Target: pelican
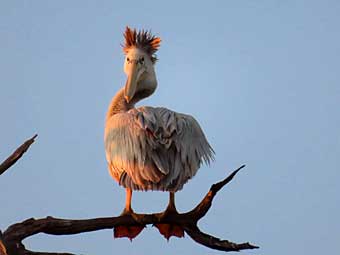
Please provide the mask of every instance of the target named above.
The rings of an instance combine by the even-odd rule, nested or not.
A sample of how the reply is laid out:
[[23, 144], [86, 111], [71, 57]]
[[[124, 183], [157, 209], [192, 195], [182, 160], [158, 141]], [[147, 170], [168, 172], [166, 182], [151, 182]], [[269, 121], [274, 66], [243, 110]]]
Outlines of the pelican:
[[[170, 214], [177, 213], [175, 202], [175, 193], [183, 188], [184, 184], [196, 174], [203, 162], [209, 164], [213, 158], [214, 152], [207, 140], [199, 124], [192, 116], [172, 111], [162, 107], [153, 107], [145, 106], [136, 108], [135, 104], [144, 98], [151, 96], [157, 88], [157, 82], [155, 70], [155, 65], [157, 58], [155, 54], [160, 45], [161, 39], [153, 35], [150, 31], [131, 29], [127, 26], [124, 35], [125, 41], [123, 48], [125, 56], [124, 71], [127, 76], [126, 84], [113, 98], [109, 106], [106, 117], [104, 140], [109, 172], [113, 179], [126, 189], [126, 202], [123, 214], [134, 214], [131, 206], [132, 190], [146, 191], [151, 190], [165, 191], [169, 192], [169, 203], [165, 212]], [[132, 238], [128, 234], [120, 234]]]

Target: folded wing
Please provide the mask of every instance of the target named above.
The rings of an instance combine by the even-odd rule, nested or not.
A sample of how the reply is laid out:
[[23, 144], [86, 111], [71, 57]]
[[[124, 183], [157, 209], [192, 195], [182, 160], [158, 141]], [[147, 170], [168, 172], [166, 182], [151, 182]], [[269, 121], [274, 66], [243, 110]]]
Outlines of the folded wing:
[[187, 181], [194, 176], [203, 162], [208, 163], [212, 160], [214, 153], [198, 123], [192, 116], [174, 112], [165, 108], [142, 107], [132, 109], [127, 112], [115, 114], [107, 120], [105, 132], [105, 142], [106, 156], [109, 166], [110, 173], [121, 185], [137, 190], [153, 190], [176, 191], [182, 188]]

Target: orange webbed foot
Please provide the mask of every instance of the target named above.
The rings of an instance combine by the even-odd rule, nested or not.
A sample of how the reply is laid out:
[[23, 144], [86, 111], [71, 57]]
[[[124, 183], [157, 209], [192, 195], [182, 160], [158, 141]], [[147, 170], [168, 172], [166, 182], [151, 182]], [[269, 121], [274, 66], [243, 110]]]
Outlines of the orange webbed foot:
[[159, 230], [160, 234], [161, 234], [168, 240], [171, 238], [169, 237], [175, 236], [179, 238], [185, 237], [184, 236], [184, 232], [183, 228], [177, 225], [171, 224], [155, 224], [154, 226]]
[[126, 237], [130, 239], [130, 241], [140, 234], [139, 233], [145, 228], [145, 225], [133, 225], [129, 226], [118, 226], [114, 227], [114, 238], [121, 238]]
[[136, 223], [132, 225], [125, 225], [115, 226], [114, 229], [114, 238], [121, 238], [126, 237], [130, 239], [130, 241], [140, 234], [140, 233], [146, 226], [147, 225], [138, 223], [138, 214], [135, 214], [131, 208], [127, 207], [128, 208], [125, 208], [121, 215], [122, 216], [128, 216], [133, 218]]

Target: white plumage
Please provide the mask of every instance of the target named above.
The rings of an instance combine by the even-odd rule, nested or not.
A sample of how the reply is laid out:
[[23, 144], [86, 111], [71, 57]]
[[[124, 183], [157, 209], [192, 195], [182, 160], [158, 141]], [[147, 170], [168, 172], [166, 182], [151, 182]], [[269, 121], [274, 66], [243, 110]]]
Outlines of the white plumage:
[[208, 164], [213, 157], [213, 151], [206, 139], [199, 125], [195, 119], [189, 115], [182, 114], [163, 108], [141, 107], [135, 108], [123, 113], [118, 113], [110, 117], [107, 121], [105, 133], [105, 137], [106, 157], [109, 164], [109, 168], [111, 175], [118, 179], [120, 184], [127, 188], [135, 190], [151, 190], [176, 191], [180, 190], [187, 181], [194, 176], [204, 160]]
[[169, 212], [175, 212], [174, 193], [182, 188], [185, 183], [195, 175], [203, 162], [209, 163], [213, 158], [213, 151], [198, 123], [192, 116], [175, 112], [165, 108], [157, 107], [146, 107], [134, 108], [137, 102], [153, 94], [157, 86], [157, 81], [154, 66], [157, 59], [154, 54], [160, 45], [160, 38], [153, 36], [147, 31], [138, 31], [127, 28], [125, 32], [125, 43], [124, 47], [125, 57], [124, 70], [127, 75], [127, 81], [125, 85], [115, 96], [112, 100], [107, 113], [104, 139], [105, 143], [106, 157], [110, 174], [121, 185], [125, 187], [127, 192], [125, 213], [132, 213], [131, 202], [132, 190], [161, 190], [170, 192]]

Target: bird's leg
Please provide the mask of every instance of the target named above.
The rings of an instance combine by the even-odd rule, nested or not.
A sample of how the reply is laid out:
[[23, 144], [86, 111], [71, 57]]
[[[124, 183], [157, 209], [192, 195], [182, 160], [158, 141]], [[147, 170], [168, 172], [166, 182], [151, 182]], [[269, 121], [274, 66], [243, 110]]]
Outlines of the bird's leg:
[[[145, 226], [146, 225], [137, 223], [134, 225], [122, 226], [124, 225], [114, 227], [114, 237], [116, 238], [127, 237], [131, 240], [137, 236], [145, 227]], [[130, 216], [136, 219], [135, 214], [132, 209], [131, 205], [132, 195], [132, 189], [130, 188], [126, 188], [126, 200], [125, 207], [121, 215], [122, 216]]]
[[[169, 240], [170, 237], [173, 236], [180, 237], [178, 238], [184, 237], [184, 231], [182, 227], [178, 225], [170, 224], [155, 224], [159, 231], [165, 238]], [[173, 192], [169, 192], [169, 201], [168, 205], [166, 209], [161, 215], [161, 219], [164, 219], [179, 215], [176, 208], [175, 203], [175, 193]]]
[[132, 194], [132, 189], [130, 188], [126, 188], [126, 198], [125, 207], [121, 215], [122, 216], [127, 215], [132, 216], [137, 222], [139, 219], [139, 215], [135, 213], [134, 212], [131, 206]]
[[169, 202], [167, 207], [164, 213], [162, 214], [178, 214], [175, 204], [175, 193], [173, 192], [169, 192]]
[[132, 194], [132, 189], [130, 188], [126, 188], [126, 198], [125, 207], [121, 215], [130, 215], [134, 213], [131, 206]]
[[168, 206], [165, 211], [166, 212], [175, 213], [173, 214], [178, 214], [175, 203], [175, 192], [169, 192], [169, 202]]

